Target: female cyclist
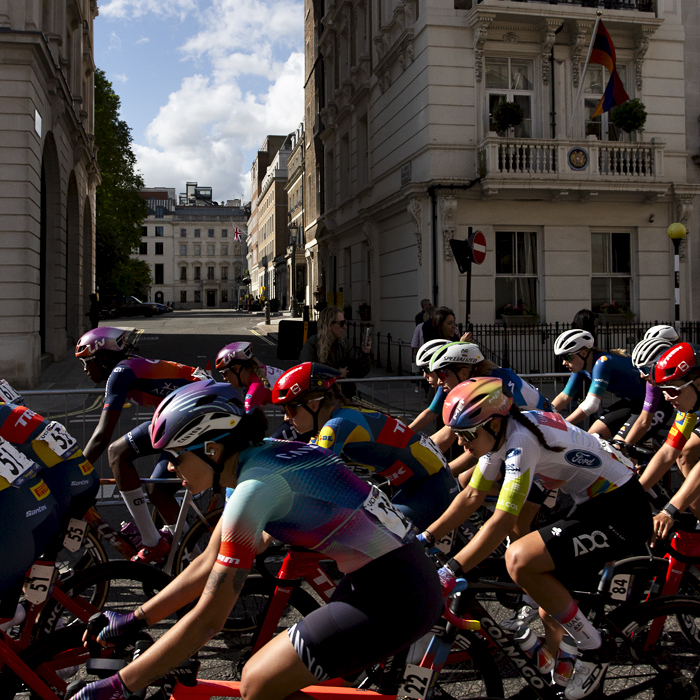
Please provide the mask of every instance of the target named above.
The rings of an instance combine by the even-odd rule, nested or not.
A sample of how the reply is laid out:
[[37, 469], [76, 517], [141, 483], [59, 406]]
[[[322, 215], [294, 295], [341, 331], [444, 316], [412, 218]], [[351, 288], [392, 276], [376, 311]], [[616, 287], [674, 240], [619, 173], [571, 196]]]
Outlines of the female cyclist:
[[559, 335], [554, 344], [554, 353], [563, 360], [564, 367], [572, 374], [563, 391], [552, 402], [552, 406], [560, 412], [567, 407], [586, 378], [592, 382], [586, 398], [565, 420], [576, 425], [598, 410], [605, 392], [609, 391], [619, 398], [593, 424], [588, 432], [598, 434], [607, 439], [611, 439], [632, 415], [639, 415], [642, 410], [646, 392], [645, 385], [632, 363], [631, 358], [615, 351], [607, 352], [595, 347], [593, 335], [586, 330], [572, 329]]
[[[504, 464], [504, 480], [494, 513], [470, 543], [439, 572], [445, 589], [450, 591], [457, 577], [476, 566], [498, 546], [513, 527], [534, 480], [542, 481], [549, 488], [560, 488], [572, 497], [577, 507], [563, 519], [528, 534], [510, 545], [505, 555], [509, 574], [558, 624], [545, 619], [548, 649], [555, 656], [561, 637], [561, 626], [575, 641], [580, 653], [572, 681], [566, 689], [566, 698], [582, 698], [595, 690], [607, 665], [601, 634], [579, 610], [566, 587], [580, 583], [584, 572], [597, 573], [606, 562], [630, 553], [650, 537], [652, 520], [649, 504], [635, 474], [633, 466], [608, 444], [566, 422], [559, 414], [534, 411], [520, 412], [500, 378], [479, 378], [466, 381], [450, 392], [444, 404], [443, 419], [458, 435], [461, 444], [480, 461], [468, 487], [457, 496], [448, 510], [419, 537], [429, 545], [459, 525], [481, 505]], [[544, 671], [554, 665], [544, 649], [537, 662]]]
[[380, 477], [389, 481], [396, 490], [391, 502], [420, 528], [432, 522], [450, 503], [458, 491], [458, 486], [447, 466], [444, 456], [426, 435], [412, 432], [404, 423], [380, 411], [360, 409], [350, 405], [335, 382], [339, 375], [338, 371], [317, 363], [304, 363], [287, 371], [277, 382], [273, 391], [273, 402], [284, 407], [298, 432], [314, 431], [312, 442], [330, 450], [350, 462], [364, 466]]
[[439, 381], [436, 373], [429, 370], [430, 360], [435, 352], [441, 347], [450, 341], [442, 339], [436, 339], [423, 344], [418, 350], [415, 362], [418, 369], [422, 371], [424, 378], [430, 387], [435, 390], [435, 394], [429, 407], [424, 410], [408, 427], [414, 431], [419, 431], [434, 421], [437, 415], [441, 415], [442, 407], [446, 393], [443, 387], [439, 385]]
[[[661, 539], [668, 537], [677, 513], [690, 507], [696, 517], [700, 517], [700, 470], [697, 465], [700, 458], [700, 439], [697, 425], [700, 408], [700, 346], [683, 342], [672, 347], [663, 354], [651, 369], [651, 375], [656, 386], [663, 391], [667, 399], [677, 412], [675, 421], [664, 444], [656, 453], [640, 478], [641, 485], [647, 490], [654, 486], [677, 459], [685, 479], [683, 485], [654, 519], [654, 536]], [[679, 459], [684, 451], [684, 459]]]
[[[105, 643], [117, 636], [154, 623], [199, 597], [195, 607], [141, 656], [109, 679], [90, 684], [76, 696], [77, 700], [121, 700], [167, 673], [188, 658], [220, 630], [237, 599], [253, 563], [263, 530], [285, 543], [314, 549], [335, 560], [345, 576], [329, 602], [268, 643], [247, 662], [242, 673], [241, 695], [248, 700], [280, 700], [305, 687], [332, 677], [347, 676], [397, 652], [425, 634], [439, 618], [443, 605], [439, 581], [433, 566], [411, 533], [410, 524], [377, 488], [359, 480], [330, 451], [311, 445], [262, 439], [267, 424], [259, 408], [247, 415], [229, 385], [210, 381], [178, 389], [159, 406], [151, 422], [154, 447], [171, 452], [173, 467], [191, 492], [197, 493], [215, 484], [235, 488], [205, 552], [158, 595], [129, 615], [107, 614], [111, 622], [98, 639]], [[377, 581], [392, 581], [390, 595], [377, 595]]]

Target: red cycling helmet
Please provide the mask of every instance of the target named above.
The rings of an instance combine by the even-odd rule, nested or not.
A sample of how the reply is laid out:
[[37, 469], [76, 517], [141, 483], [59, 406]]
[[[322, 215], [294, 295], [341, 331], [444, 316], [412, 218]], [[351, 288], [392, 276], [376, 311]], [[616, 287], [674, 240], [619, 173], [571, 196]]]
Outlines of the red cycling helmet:
[[274, 404], [282, 405], [300, 401], [302, 398], [306, 400], [322, 396], [335, 382], [340, 376], [340, 371], [336, 369], [319, 363], [305, 362], [287, 371], [278, 378], [272, 390], [272, 400]]
[[661, 386], [671, 381], [684, 379], [690, 372], [696, 369], [700, 369], [700, 345], [683, 342], [668, 349], [652, 366], [651, 375], [654, 385]]

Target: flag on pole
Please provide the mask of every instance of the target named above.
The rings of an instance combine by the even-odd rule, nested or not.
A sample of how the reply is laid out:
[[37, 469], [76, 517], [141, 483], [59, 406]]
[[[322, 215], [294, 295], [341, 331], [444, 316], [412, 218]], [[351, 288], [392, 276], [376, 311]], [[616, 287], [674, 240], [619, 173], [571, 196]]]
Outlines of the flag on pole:
[[241, 239], [241, 231], [236, 227], [238, 226], [234, 226], [234, 238], [236, 241], [240, 241]]
[[596, 35], [594, 40], [589, 62], [605, 66], [610, 74], [610, 78], [606, 87], [605, 91], [592, 116], [595, 117], [630, 99], [616, 70], [616, 57], [614, 45], [608, 32], [601, 20], [598, 24]]

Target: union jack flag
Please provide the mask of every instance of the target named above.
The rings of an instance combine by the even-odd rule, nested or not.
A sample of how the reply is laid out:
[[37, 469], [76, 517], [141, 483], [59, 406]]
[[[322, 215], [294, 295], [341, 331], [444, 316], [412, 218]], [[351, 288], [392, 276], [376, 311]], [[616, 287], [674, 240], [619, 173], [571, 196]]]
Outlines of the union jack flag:
[[234, 234], [234, 238], [236, 241], [240, 241], [241, 239], [241, 231], [236, 227], [235, 226]]

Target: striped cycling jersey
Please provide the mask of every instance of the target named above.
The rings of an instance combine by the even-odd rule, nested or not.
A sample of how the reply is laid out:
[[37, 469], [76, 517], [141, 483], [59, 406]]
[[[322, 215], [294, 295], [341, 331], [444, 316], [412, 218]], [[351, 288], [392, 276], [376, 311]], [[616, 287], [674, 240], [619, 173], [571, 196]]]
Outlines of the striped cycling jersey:
[[170, 361], [148, 359], [137, 356], [133, 356], [119, 362], [112, 371], [107, 381], [103, 410], [121, 411], [127, 399], [141, 406], [158, 406], [163, 399], [176, 389], [199, 379], [195, 374], [195, 368]]
[[337, 455], [351, 462], [364, 466], [390, 481], [393, 486], [403, 488], [420, 482], [443, 469], [448, 469], [444, 456], [428, 436], [412, 431], [401, 421], [381, 412], [354, 408], [341, 408], [332, 412], [330, 419], [311, 442], [333, 451]]
[[682, 450], [688, 440], [691, 436], [697, 424], [699, 412], [683, 412], [677, 411], [674, 423], [669, 432], [665, 442], [671, 447], [679, 451]]
[[524, 380], [511, 370], [506, 368], [497, 367], [492, 370], [490, 375], [502, 380], [504, 386], [508, 388], [513, 396], [514, 403], [522, 409], [537, 410], [542, 410], [546, 411], [551, 410], [551, 404], [534, 386]]
[[512, 419], [507, 422], [505, 444], [498, 450], [481, 457], [469, 485], [480, 491], [489, 491], [503, 468], [504, 478], [496, 508], [518, 515], [535, 480], [548, 489], [559, 488], [570, 495], [577, 504], [618, 488], [634, 476], [633, 465], [608, 443], [594, 435], [587, 433], [564, 420], [559, 414], [530, 411], [522, 414], [541, 429], [548, 446], [565, 448], [560, 452], [554, 452], [543, 447], [532, 432]]
[[250, 374], [251, 382], [246, 391], [244, 403], [247, 413], [258, 406], [270, 404], [272, 401], [272, 390], [277, 380], [285, 371], [271, 366], [260, 365], [260, 368], [266, 377], [264, 382], [252, 369]]
[[230, 493], [222, 518], [222, 537], [217, 562], [230, 567], [248, 569], [252, 567], [263, 530], [286, 544], [300, 546], [320, 552], [335, 560], [340, 570], [349, 573], [410, 541], [414, 537], [410, 520], [406, 519], [376, 487], [360, 480], [331, 452], [315, 445], [266, 439], [262, 445], [249, 448], [239, 453], [237, 486]]
[[582, 370], [577, 373], [572, 373], [567, 384], [564, 389], [564, 393], [570, 397], [574, 396], [586, 378], [591, 380], [589, 392], [600, 398], [608, 391], [620, 398], [634, 400], [644, 400], [646, 393], [646, 383], [641, 378], [638, 371], [633, 365], [630, 357], [612, 354], [597, 350], [593, 353], [594, 363], [592, 373]]

